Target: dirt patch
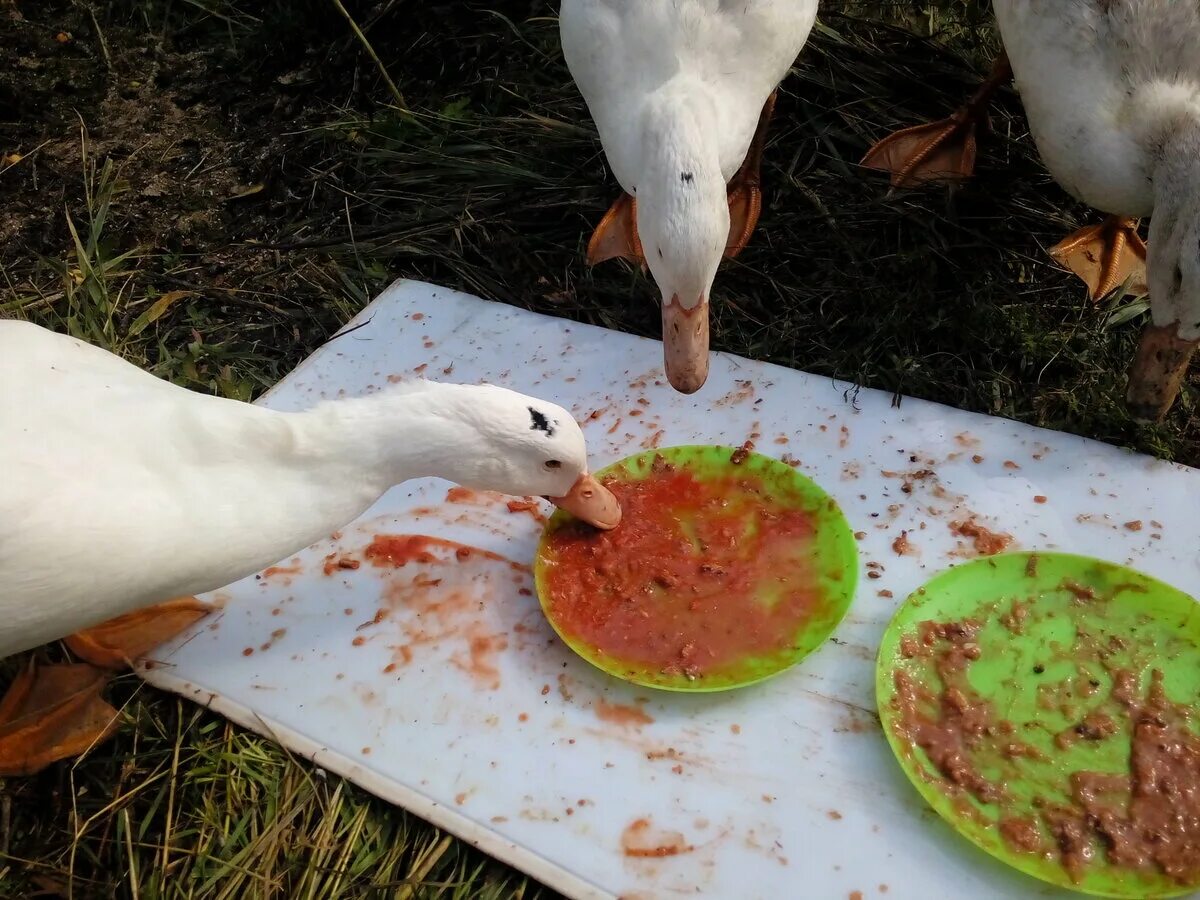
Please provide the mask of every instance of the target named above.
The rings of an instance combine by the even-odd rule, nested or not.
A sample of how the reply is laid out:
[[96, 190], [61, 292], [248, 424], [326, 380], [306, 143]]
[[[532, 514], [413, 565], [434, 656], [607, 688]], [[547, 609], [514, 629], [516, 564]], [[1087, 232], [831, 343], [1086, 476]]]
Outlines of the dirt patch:
[[233, 218], [226, 203], [247, 183], [241, 167], [243, 145], [214, 101], [211, 53], [167, 51], [151, 36], [120, 29], [99, 32], [82, 9], [66, 4], [49, 3], [28, 9], [0, 25], [0, 148], [9, 160], [0, 185], [0, 244], [53, 255], [71, 246], [64, 211], [86, 204], [85, 183], [107, 163], [115, 168], [122, 242], [128, 246], [169, 246], [201, 251], [226, 242]]

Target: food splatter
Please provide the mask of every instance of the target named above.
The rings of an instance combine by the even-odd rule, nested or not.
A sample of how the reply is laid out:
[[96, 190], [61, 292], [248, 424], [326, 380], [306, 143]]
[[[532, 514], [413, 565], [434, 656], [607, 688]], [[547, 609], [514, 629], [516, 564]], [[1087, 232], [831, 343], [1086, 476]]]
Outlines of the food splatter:
[[675, 856], [692, 852], [695, 848], [681, 832], [656, 829], [649, 818], [638, 818], [631, 822], [623, 831], [621, 837], [621, 846], [625, 856], [637, 858], [659, 858]]
[[971, 540], [975, 554], [983, 556], [995, 555], [1008, 549], [1015, 539], [1010, 533], [993, 531], [972, 518], [966, 520], [950, 522], [949, 528], [952, 532], [958, 535]]
[[621, 726], [637, 728], [654, 722], [653, 718], [647, 714], [641, 705], [616, 704], [598, 698], [592, 707], [598, 719]]
[[[373, 618], [358, 627], [391, 642], [392, 668], [408, 665], [414, 658], [414, 648], [449, 643], [453, 648], [448, 660], [453, 667], [469, 676], [481, 689], [496, 690], [501, 684], [500, 656], [509, 646], [509, 635], [491, 628], [479, 616], [479, 611], [496, 593], [502, 583], [505, 590], [511, 590], [511, 575], [527, 581], [530, 567], [493, 552], [428, 535], [412, 534], [377, 534], [361, 554], [376, 569], [396, 570], [387, 574], [380, 607]], [[362, 633], [351, 642], [359, 647], [367, 641]], [[383, 624], [389, 620], [394, 622], [390, 629]], [[400, 632], [398, 641], [392, 628]], [[497, 570], [506, 574], [498, 579]]]

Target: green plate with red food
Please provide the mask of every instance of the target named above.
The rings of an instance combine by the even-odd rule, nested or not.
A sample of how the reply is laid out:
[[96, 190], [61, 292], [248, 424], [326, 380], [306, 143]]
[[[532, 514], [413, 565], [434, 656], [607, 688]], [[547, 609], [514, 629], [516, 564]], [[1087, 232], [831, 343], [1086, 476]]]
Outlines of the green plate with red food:
[[1091, 895], [1128, 898], [1178, 897], [1200, 887], [1200, 612], [1200, 606], [1183, 591], [1129, 568], [1085, 557], [1056, 553], [1011, 553], [965, 563], [937, 576], [902, 604], [883, 637], [877, 664], [878, 706], [885, 733], [901, 765], [924, 799], [956, 830], [990, 854], [1036, 878]]
[[541, 606], [556, 632], [578, 655], [611, 675], [639, 685], [673, 691], [712, 692], [747, 686], [789, 669], [829, 637], [846, 612], [854, 595], [858, 566], [856, 541], [836, 502], [811, 480], [778, 460], [743, 449], [714, 446], [685, 446], [646, 451], [595, 473], [622, 504], [622, 523], [613, 531], [598, 531], [560, 511], [550, 519], [538, 549], [534, 573]]

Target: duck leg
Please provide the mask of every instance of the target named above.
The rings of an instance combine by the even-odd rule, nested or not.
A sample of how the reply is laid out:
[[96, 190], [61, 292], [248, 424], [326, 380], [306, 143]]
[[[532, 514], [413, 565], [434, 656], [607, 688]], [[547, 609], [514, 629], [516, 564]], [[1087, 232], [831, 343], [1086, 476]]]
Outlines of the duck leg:
[[730, 216], [730, 232], [725, 251], [725, 258], [734, 258], [744, 249], [755, 228], [761, 212], [761, 163], [767, 133], [777, 98], [777, 89], [768, 98], [761, 112], [759, 121], [744, 162], [729, 183], [727, 193]]
[[895, 132], [872, 146], [860, 163], [865, 167], [890, 173], [892, 187], [907, 187], [932, 181], [964, 180], [973, 174], [977, 149], [977, 131], [988, 126], [987, 109], [996, 90], [1012, 79], [1012, 70], [1006, 54], [1002, 51], [993, 64], [992, 72], [968, 102], [946, 120], [911, 127]]
[[1137, 232], [1137, 219], [1111, 215], [1102, 223], [1081, 228], [1050, 249], [1050, 255], [1061, 265], [1076, 274], [1087, 285], [1091, 301], [1097, 302], [1118, 286], [1131, 280], [1132, 289], [1140, 293], [1146, 292], [1146, 245]]
[[0, 777], [32, 774], [61, 759], [79, 755], [111, 735], [118, 725], [118, 713], [101, 696], [112, 671], [120, 670], [194, 623], [213, 607], [193, 598], [183, 598], [131, 613], [67, 637], [65, 644], [86, 662], [74, 664], [39, 666], [32, 663], [18, 675], [0, 702]]

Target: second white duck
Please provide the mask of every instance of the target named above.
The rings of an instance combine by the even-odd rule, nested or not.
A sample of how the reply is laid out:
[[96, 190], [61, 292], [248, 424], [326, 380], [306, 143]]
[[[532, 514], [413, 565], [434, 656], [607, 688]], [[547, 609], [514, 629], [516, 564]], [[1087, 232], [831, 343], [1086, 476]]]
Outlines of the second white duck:
[[647, 265], [661, 292], [665, 367], [670, 383], [685, 394], [698, 390], [707, 379], [709, 334], [708, 302], [721, 257], [739, 254], [753, 232], [761, 209], [760, 160], [777, 88], [805, 43], [816, 18], [817, 0], [562, 0], [559, 30], [565, 59], [595, 121], [611, 169], [625, 192], [597, 227], [588, 248], [589, 264], [620, 256]]

